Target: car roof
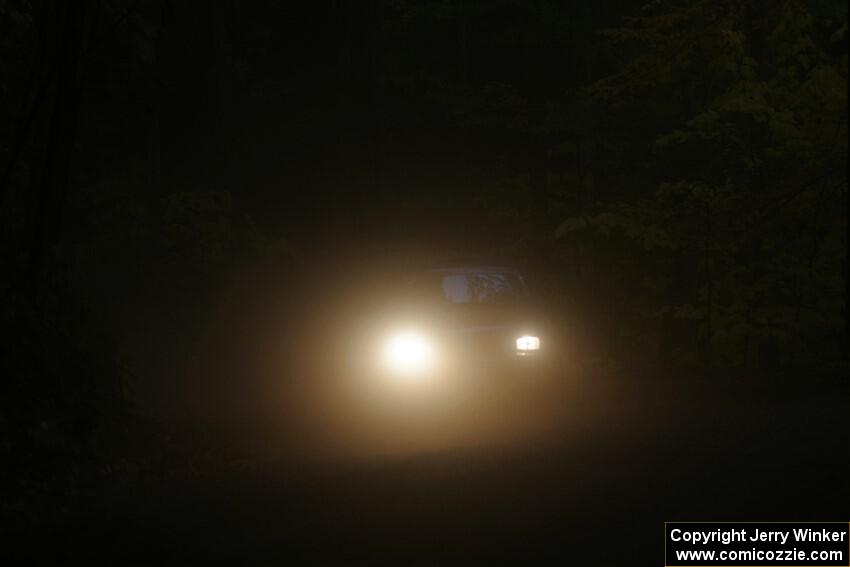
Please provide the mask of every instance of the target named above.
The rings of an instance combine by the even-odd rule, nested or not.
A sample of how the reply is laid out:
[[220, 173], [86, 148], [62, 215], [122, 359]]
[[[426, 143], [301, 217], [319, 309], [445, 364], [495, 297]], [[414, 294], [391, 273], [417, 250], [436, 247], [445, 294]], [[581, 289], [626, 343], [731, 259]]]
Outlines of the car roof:
[[427, 272], [449, 273], [456, 274], [476, 273], [487, 272], [518, 273], [518, 270], [506, 266], [486, 265], [440, 265], [430, 267], [425, 270]]
[[439, 256], [426, 261], [416, 262], [421, 271], [439, 271], [458, 270], [468, 272], [480, 271], [503, 272], [518, 272], [519, 270], [514, 267], [510, 261], [503, 257], [490, 255], [450, 255], [446, 256]]

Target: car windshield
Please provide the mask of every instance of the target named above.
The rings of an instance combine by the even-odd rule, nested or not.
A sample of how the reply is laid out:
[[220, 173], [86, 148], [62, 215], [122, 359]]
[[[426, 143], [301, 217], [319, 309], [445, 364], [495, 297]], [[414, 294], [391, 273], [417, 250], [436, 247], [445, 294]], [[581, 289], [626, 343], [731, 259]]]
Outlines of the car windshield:
[[431, 269], [415, 279], [415, 286], [419, 292], [431, 298], [458, 305], [512, 305], [525, 299], [527, 292], [523, 279], [519, 273], [501, 269], [467, 268]]

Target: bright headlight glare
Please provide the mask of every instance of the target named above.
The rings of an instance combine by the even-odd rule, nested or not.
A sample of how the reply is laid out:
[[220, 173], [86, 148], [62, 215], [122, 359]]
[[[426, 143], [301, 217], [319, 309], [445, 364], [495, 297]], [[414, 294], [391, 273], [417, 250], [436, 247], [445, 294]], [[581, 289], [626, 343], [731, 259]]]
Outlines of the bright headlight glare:
[[434, 349], [432, 343], [422, 335], [412, 332], [405, 332], [392, 336], [385, 345], [384, 354], [384, 360], [389, 369], [395, 372], [407, 375], [422, 373], [430, 369], [434, 362]]
[[527, 335], [520, 337], [516, 339], [516, 349], [520, 351], [525, 351], [540, 350], [540, 341], [539, 337]]

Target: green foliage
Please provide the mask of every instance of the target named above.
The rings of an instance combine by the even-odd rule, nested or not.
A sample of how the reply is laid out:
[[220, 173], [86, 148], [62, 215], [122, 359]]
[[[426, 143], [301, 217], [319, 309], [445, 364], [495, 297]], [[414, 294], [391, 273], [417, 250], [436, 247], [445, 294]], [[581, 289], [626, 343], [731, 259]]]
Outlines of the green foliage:
[[[655, 298], [682, 297], [683, 302], [655, 304], [650, 309], [662, 323], [665, 318], [694, 321], [705, 352], [717, 363], [735, 365], [805, 364], [831, 367], [840, 363], [841, 337], [846, 331], [843, 263], [846, 259], [846, 208], [846, 196], [847, 84], [846, 51], [839, 56], [823, 47], [835, 37], [843, 37], [847, 19], [834, 31], [819, 28], [806, 3], [790, 1], [768, 6], [756, 3], [721, 3], [692, 1], [669, 6], [659, 2], [656, 13], [628, 20], [624, 27], [606, 33], [617, 45], [628, 45], [633, 55], [619, 72], [594, 84], [589, 91], [602, 105], [619, 105], [630, 98], [636, 101], [660, 92], [678, 102], [676, 125], [655, 140], [654, 177], [665, 179], [650, 198], [598, 203], [596, 212], [565, 219], [556, 234], [564, 242], [590, 230], [598, 237], [624, 239], [657, 257], [660, 267], [690, 274], [667, 273], [665, 292]], [[783, 353], [779, 360], [766, 361], [758, 354], [767, 345]]]

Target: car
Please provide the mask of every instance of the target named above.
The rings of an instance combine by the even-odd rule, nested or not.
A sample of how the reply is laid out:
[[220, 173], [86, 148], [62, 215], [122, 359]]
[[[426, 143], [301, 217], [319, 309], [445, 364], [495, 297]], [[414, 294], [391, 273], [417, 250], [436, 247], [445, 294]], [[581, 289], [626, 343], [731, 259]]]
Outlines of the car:
[[384, 373], [401, 378], [417, 378], [441, 372], [468, 379], [483, 378], [496, 374], [542, 356], [545, 343], [541, 337], [540, 317], [535, 314], [525, 279], [519, 271], [508, 267], [489, 265], [441, 265], [428, 268], [408, 276], [401, 304], [392, 318], [394, 325], [384, 331], [379, 358]]
[[363, 450], [412, 451], [480, 441], [513, 439], [544, 412], [560, 377], [561, 342], [525, 275], [519, 269], [496, 262], [442, 262], [405, 270], [364, 269], [337, 279], [327, 278], [328, 287], [337, 292], [337, 300], [316, 307], [326, 313], [314, 335], [326, 347], [314, 348], [310, 339], [303, 344], [315, 364], [328, 370], [313, 372], [315, 396], [302, 405], [331, 441], [352, 451]]
[[357, 388], [368, 387], [429, 390], [455, 390], [480, 386], [490, 389], [514, 385], [522, 386], [537, 380], [550, 365], [556, 344], [549, 338], [543, 310], [536, 303], [524, 275], [517, 269], [499, 264], [479, 263], [442, 263], [403, 272], [391, 285], [383, 287], [360, 313], [361, 325], [355, 326], [346, 342], [350, 347], [342, 359], [347, 370], [358, 375]]

